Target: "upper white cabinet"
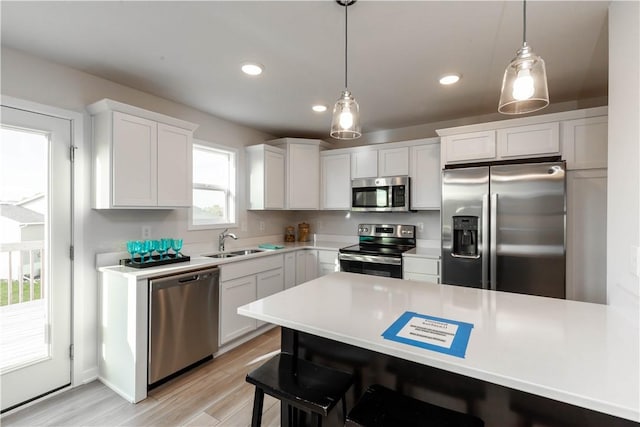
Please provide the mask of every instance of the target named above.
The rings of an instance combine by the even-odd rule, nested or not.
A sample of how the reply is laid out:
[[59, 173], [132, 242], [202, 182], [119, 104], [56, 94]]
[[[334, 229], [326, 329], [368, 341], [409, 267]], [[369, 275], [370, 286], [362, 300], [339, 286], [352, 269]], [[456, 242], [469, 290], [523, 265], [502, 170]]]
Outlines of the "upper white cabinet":
[[269, 143], [285, 150], [285, 208], [293, 210], [302, 210], [319, 209], [320, 201], [320, 140], [313, 140], [292, 138], [277, 139]]
[[568, 169], [572, 169], [606, 167], [606, 107], [595, 108], [543, 115], [437, 130], [441, 138], [441, 167], [450, 164], [473, 163], [560, 156], [567, 161]]
[[191, 206], [192, 182], [192, 135], [197, 125], [107, 99], [105, 99], [86, 107], [92, 115], [93, 136], [92, 205], [97, 209], [175, 208]]
[[437, 138], [425, 139], [426, 143], [409, 147], [409, 153], [408, 157], [410, 164], [409, 175], [411, 179], [411, 188], [410, 206], [412, 210], [436, 210], [440, 209], [441, 203], [441, 180], [440, 157], [440, 145]]
[[249, 183], [248, 190], [248, 209], [256, 210], [283, 209], [285, 206], [285, 150], [265, 144], [246, 147], [246, 151], [248, 170], [248, 179]]
[[351, 160], [350, 153], [339, 150], [331, 150], [320, 153], [321, 186], [320, 190], [321, 198], [321, 209], [330, 209], [349, 210], [351, 205]]
[[397, 176], [405, 176], [409, 174], [409, 147], [398, 147], [396, 148], [387, 148], [378, 150], [378, 176], [382, 177]]
[[356, 150], [351, 153], [351, 178], [354, 179], [359, 178], [378, 177], [378, 150], [371, 147], [365, 147]]
[[607, 143], [608, 137], [608, 120], [607, 116], [601, 116], [565, 121], [561, 122], [562, 130], [562, 150], [567, 163], [567, 169], [571, 170], [580, 169], [594, 169], [607, 167], [608, 151]]

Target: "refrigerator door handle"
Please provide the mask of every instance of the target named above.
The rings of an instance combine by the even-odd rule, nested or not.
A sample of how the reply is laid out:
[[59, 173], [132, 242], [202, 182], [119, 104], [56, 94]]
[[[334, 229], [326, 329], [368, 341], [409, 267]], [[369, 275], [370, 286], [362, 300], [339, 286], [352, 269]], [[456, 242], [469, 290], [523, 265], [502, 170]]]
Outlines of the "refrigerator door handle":
[[479, 238], [481, 243], [482, 269], [482, 289], [488, 289], [489, 284], [488, 282], [489, 278], [488, 274], [489, 252], [488, 224], [489, 220], [489, 195], [485, 193], [482, 198], [482, 218]]
[[490, 229], [490, 290], [497, 290], [497, 220], [498, 198], [498, 193], [491, 193], [491, 199], [490, 216], [491, 220]]

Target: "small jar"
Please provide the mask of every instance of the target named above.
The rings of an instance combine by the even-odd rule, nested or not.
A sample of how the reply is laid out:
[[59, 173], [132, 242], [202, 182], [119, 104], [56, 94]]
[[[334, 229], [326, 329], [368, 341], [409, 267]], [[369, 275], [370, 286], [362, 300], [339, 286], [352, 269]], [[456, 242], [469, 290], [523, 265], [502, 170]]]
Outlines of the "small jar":
[[285, 237], [284, 241], [287, 242], [295, 242], [295, 229], [293, 226], [290, 226], [286, 227]]
[[298, 241], [301, 242], [305, 242], [309, 241], [310, 233], [309, 224], [303, 222], [303, 223], [298, 224]]

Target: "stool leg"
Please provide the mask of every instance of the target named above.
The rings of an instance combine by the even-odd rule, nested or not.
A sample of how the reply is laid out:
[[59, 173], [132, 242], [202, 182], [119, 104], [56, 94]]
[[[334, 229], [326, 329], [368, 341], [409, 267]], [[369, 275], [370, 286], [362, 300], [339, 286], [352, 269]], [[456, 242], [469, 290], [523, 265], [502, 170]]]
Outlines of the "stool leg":
[[313, 421], [313, 425], [317, 427], [321, 427], [322, 425], [322, 417], [320, 414], [314, 413], [312, 415]]
[[346, 421], [347, 412], [346, 401], [346, 395], [343, 395], [342, 398], [342, 422], [345, 423]]
[[251, 422], [252, 427], [261, 427], [261, 421], [263, 405], [264, 393], [262, 389], [258, 387], [256, 387], [254, 396], [254, 400], [252, 418], [252, 424]]

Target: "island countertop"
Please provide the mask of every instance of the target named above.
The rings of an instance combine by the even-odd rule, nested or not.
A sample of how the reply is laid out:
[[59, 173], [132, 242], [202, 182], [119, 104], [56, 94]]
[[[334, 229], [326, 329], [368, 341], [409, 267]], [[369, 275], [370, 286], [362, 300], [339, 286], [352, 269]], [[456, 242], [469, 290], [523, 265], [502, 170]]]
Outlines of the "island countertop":
[[[611, 306], [455, 286], [441, 285], [341, 272], [328, 275], [238, 308], [238, 313], [274, 324], [474, 378], [630, 420], [640, 422], [640, 361], [638, 313], [625, 312]], [[406, 311], [457, 321], [472, 323], [473, 327], [464, 359], [383, 338], [382, 333]]]

